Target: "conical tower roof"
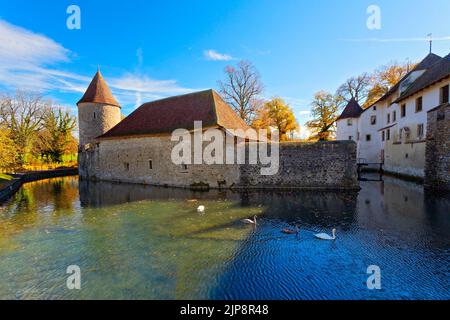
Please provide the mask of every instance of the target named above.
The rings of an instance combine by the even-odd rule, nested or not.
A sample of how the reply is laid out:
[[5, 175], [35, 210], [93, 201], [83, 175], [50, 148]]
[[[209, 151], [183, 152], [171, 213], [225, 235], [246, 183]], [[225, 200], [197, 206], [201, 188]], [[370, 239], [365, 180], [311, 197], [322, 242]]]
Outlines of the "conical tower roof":
[[112, 94], [109, 88], [101, 74], [99, 69], [98, 70], [88, 87], [85, 93], [82, 98], [78, 101], [77, 105], [81, 103], [99, 103], [111, 105], [116, 106], [120, 108], [120, 106]]
[[352, 98], [344, 109], [342, 113], [337, 120], [340, 120], [350, 118], [358, 118], [361, 114], [363, 111], [363, 110], [356, 100], [353, 98]]

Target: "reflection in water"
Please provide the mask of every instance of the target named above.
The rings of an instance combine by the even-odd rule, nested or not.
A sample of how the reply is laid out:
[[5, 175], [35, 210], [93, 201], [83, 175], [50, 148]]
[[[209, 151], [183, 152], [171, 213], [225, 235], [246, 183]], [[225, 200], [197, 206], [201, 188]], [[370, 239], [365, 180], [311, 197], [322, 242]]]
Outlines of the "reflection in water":
[[[363, 182], [360, 193], [308, 192], [276, 193], [234, 193], [229, 191], [200, 193], [179, 189], [168, 189], [137, 185], [79, 181], [72, 176], [27, 184], [8, 202], [0, 207], [0, 299], [88, 299], [92, 298], [171, 299], [217, 298], [222, 299], [450, 299], [449, 287], [450, 199], [425, 194], [421, 186], [391, 178], [383, 182]], [[82, 273], [82, 291], [71, 291], [66, 288], [66, 267], [73, 264], [80, 265]], [[382, 290], [372, 292], [366, 288], [367, 267], [373, 264], [380, 265], [382, 272]], [[313, 233], [328, 232], [334, 227], [338, 229], [336, 242], [324, 242], [314, 239]], [[279, 230], [294, 225], [300, 225], [300, 235], [284, 235]], [[259, 215], [257, 228], [241, 224], [240, 219]], [[199, 204], [206, 206], [206, 214], [196, 213]]]

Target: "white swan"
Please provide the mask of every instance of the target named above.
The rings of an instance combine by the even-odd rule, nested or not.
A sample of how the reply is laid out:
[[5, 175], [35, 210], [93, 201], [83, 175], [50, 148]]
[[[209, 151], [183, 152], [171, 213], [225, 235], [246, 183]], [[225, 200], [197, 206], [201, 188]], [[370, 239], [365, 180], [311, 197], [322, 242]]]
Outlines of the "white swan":
[[329, 235], [325, 233], [315, 234], [315, 237], [322, 240], [335, 240], [336, 238], [336, 229], [333, 229], [332, 232], [332, 236]]
[[205, 206], [202, 205], [197, 208], [197, 212], [202, 213], [204, 213], [205, 209]]
[[249, 219], [245, 219], [241, 220], [242, 222], [248, 224], [252, 224], [256, 225], [257, 224], [256, 219], [256, 214], [253, 219], [254, 220]]

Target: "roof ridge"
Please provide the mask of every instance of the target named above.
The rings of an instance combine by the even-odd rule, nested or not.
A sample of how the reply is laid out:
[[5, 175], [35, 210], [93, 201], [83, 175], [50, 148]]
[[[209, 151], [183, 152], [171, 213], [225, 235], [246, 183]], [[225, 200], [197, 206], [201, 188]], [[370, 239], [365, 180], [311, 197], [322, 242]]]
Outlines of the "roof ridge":
[[144, 102], [141, 106], [154, 103], [161, 102], [174, 99], [198, 94], [205, 93], [209, 91], [213, 91], [213, 89], [207, 89], [199, 91], [194, 91], [177, 95], [154, 100], [146, 102]]

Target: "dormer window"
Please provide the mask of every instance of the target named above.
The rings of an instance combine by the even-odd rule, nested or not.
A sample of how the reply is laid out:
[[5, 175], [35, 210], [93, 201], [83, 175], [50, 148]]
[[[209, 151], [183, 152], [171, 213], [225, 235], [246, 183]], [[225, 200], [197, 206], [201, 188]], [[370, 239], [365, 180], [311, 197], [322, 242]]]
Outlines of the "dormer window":
[[407, 78], [400, 83], [399, 90], [400, 94], [402, 94], [405, 90], [409, 88], [411, 84], [424, 74], [426, 70], [420, 70], [412, 72], [411, 72]]

